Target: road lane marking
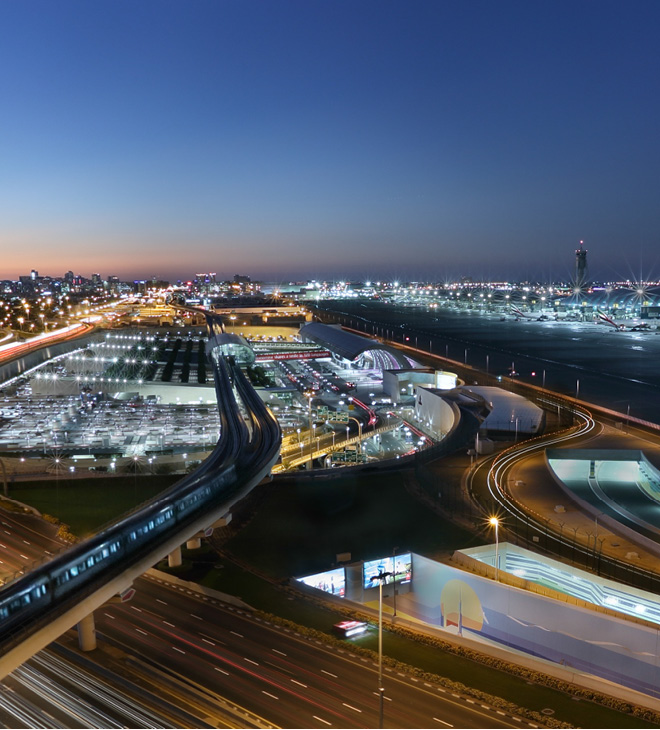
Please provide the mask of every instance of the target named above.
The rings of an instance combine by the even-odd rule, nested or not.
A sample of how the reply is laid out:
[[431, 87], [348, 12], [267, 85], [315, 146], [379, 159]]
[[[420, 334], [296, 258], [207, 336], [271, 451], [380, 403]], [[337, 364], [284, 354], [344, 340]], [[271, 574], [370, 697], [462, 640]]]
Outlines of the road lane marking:
[[344, 706], [359, 713], [362, 713], [362, 710], [359, 709], [346, 703], [342, 703], [343, 705]]
[[287, 654], [283, 652], [276, 649], [272, 649], [273, 652], [279, 654], [283, 656], [287, 656]]
[[280, 698], [264, 690], [262, 690], [262, 693], [276, 700], [280, 700], [278, 699]]
[[226, 671], [218, 667], [214, 667], [215, 671], [217, 671], [227, 676], [229, 676], [229, 672]]
[[25, 554], [20, 554], [20, 557], [25, 558], [23, 559], [29, 560], [29, 557], [24, 555]]
[[104, 615], [114, 620], [115, 618], [114, 616], [104, 612]]
[[334, 678], [337, 678], [337, 675], [323, 669], [322, 668], [321, 672]]
[[158, 598], [155, 600], [163, 605], [169, 605], [166, 602]]
[[171, 648], [180, 653], [185, 654], [186, 652], [177, 647], [173, 646]]
[[296, 684], [304, 688], [308, 688], [308, 686], [294, 679], [291, 679], [291, 682]]
[[326, 725], [330, 726], [333, 724], [328, 721], [324, 720], [324, 719], [317, 716], [313, 716], [313, 718], [320, 722], [324, 723]]
[[144, 635], [148, 635], [147, 632], [144, 631], [138, 628], [136, 628], [135, 631]]
[[175, 625], [167, 621], [163, 620], [163, 623], [173, 628], [175, 628]]
[[131, 606], [132, 609], [138, 612], [142, 612], [142, 609], [138, 608], [135, 606]]
[[215, 643], [212, 641], [208, 639], [204, 638], [202, 638], [202, 641], [210, 645], [215, 646]]
[[190, 616], [194, 618], [200, 620], [204, 620], [199, 616], [191, 613]]
[[28, 545], [31, 545], [31, 543], [24, 539], [23, 538], [23, 542]]
[[445, 726], [452, 728], [455, 726], [438, 718], [434, 717], [433, 716], [433, 720]]
[[252, 660], [245, 657], [244, 656], [244, 660], [248, 662], [253, 664], [254, 665], [259, 666], [258, 662]]
[[232, 630], [230, 630], [230, 633], [235, 635], [236, 636], [240, 638], [244, 638], [245, 637], [241, 634]]

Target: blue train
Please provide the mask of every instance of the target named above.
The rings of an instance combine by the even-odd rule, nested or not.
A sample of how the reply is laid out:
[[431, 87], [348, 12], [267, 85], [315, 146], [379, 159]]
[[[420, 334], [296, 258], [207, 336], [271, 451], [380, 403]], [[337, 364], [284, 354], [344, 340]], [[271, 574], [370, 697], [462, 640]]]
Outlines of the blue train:
[[[24, 631], [33, 630], [48, 622], [53, 615], [94, 592], [100, 585], [125, 571], [127, 566], [150, 553], [172, 533], [193, 522], [212, 508], [231, 503], [275, 459], [281, 440], [281, 433], [278, 424], [235, 363], [213, 353], [216, 392], [220, 411], [220, 440], [213, 452], [196, 471], [168, 489], [151, 502], [137, 509], [102, 531], [38, 567], [23, 577], [0, 590], [0, 646], [5, 651], [23, 638]], [[249, 429], [234, 397], [233, 386], [238, 393], [248, 416]]]

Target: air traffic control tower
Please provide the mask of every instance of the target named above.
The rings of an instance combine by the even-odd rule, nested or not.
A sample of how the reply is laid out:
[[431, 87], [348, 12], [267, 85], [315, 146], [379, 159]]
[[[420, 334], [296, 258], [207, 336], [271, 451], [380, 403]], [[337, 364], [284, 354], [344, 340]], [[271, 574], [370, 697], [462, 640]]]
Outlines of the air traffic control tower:
[[580, 241], [580, 247], [575, 252], [576, 258], [575, 281], [576, 288], [582, 289], [587, 285], [588, 281], [587, 250], [583, 248], [583, 241]]

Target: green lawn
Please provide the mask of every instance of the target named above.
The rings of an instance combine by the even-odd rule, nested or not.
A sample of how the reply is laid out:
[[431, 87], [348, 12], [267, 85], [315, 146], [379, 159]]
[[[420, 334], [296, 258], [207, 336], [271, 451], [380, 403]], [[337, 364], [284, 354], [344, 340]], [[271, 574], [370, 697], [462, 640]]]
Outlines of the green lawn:
[[273, 482], [253, 518], [228, 544], [228, 548], [261, 570], [278, 577], [298, 576], [326, 570], [335, 562], [337, 553], [350, 552], [353, 560], [375, 557], [391, 553], [395, 546], [399, 552], [411, 550], [430, 556], [446, 551], [482, 543], [470, 533], [442, 519], [406, 492], [402, 475], [398, 473], [384, 473], [325, 481]]
[[173, 475], [155, 476], [138, 474], [137, 476], [123, 476], [103, 478], [77, 479], [54, 479], [31, 482], [16, 482], [10, 486], [10, 497], [34, 507], [44, 514], [49, 514], [56, 517], [69, 526], [72, 533], [81, 538], [93, 533], [97, 528], [127, 511], [136, 505], [150, 499], [182, 477]]

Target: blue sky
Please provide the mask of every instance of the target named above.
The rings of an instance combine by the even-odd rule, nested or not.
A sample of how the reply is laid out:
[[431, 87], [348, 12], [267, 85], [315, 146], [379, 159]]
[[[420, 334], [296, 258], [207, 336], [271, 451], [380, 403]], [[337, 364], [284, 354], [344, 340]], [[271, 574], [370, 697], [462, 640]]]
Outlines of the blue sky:
[[525, 2], [395, 2], [251, 0], [94, 0], [8, 0], [0, 5], [0, 246], [0, 278], [12, 278], [33, 268], [57, 276], [67, 271], [176, 279], [211, 270], [228, 277], [238, 272], [268, 280], [292, 277], [438, 279], [454, 276], [540, 278], [570, 276], [575, 246], [584, 238], [592, 273], [600, 278], [659, 275], [658, 138], [660, 60], [656, 35], [660, 13], [658, 2]]

